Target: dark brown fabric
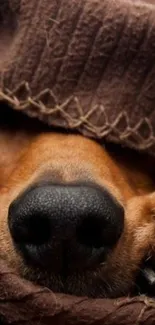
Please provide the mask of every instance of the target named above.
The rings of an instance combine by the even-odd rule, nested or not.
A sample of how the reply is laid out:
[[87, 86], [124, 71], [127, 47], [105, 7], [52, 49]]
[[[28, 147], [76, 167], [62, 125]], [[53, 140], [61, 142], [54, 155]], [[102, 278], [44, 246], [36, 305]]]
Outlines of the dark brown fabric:
[[42, 0], [0, 0], [0, 100], [6, 100], [14, 109], [22, 110], [31, 116], [36, 116], [49, 124], [78, 130], [85, 135], [106, 139], [155, 154], [155, 16], [155, 0]]
[[94, 300], [83, 297], [82, 298], [61, 294], [55, 294], [45, 288], [41, 288], [19, 278], [13, 273], [1, 262], [0, 267], [0, 324], [22, 325], [44, 325], [48, 324], [53, 325], [84, 325], [88, 324], [95, 325], [141, 325], [155, 325], [155, 301], [147, 298], [143, 296], [131, 299], [132, 298], [124, 298], [115, 300], [99, 299]]

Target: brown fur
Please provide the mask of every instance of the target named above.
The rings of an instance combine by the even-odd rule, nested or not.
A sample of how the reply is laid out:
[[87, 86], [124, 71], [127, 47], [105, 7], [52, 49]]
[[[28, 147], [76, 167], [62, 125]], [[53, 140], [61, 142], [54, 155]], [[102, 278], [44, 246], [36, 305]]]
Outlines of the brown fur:
[[[155, 250], [154, 244], [155, 226], [155, 203], [153, 165], [149, 162], [147, 157], [142, 157], [125, 150], [116, 150], [112, 147], [105, 148], [94, 141], [90, 140], [78, 135], [70, 135], [48, 132], [38, 132], [14, 131], [2, 130], [0, 136], [0, 208], [1, 212], [0, 221], [1, 236], [0, 237], [0, 257], [4, 258], [18, 273], [32, 280], [51, 287], [57, 291], [62, 291], [80, 295], [101, 296], [107, 296], [112, 297], [126, 294], [132, 285], [141, 262], [146, 254]], [[95, 270], [89, 270], [82, 274], [74, 274], [66, 280], [65, 286], [61, 283], [61, 279], [53, 277], [46, 274], [41, 274], [39, 270], [29, 269], [24, 263], [22, 258], [15, 249], [8, 229], [7, 218], [9, 204], [15, 199], [18, 194], [34, 182], [46, 179], [68, 182], [79, 180], [85, 181], [89, 180], [105, 186], [110, 193], [122, 204], [125, 210], [125, 227], [122, 236], [105, 263], [101, 263]]]

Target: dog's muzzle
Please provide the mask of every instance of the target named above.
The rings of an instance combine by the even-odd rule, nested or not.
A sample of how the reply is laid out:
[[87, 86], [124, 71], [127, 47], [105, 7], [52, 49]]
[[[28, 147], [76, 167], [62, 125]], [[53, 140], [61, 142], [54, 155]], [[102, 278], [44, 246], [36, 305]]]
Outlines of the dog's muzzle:
[[42, 268], [49, 269], [53, 272], [63, 274], [67, 274], [71, 272], [89, 268], [103, 261], [108, 252], [112, 249], [119, 239], [124, 227], [124, 209], [118, 203], [109, 193], [108, 191], [93, 184], [53, 184], [49, 183], [34, 186], [22, 193], [9, 207], [8, 222], [11, 235], [16, 248], [24, 258], [25, 263]]

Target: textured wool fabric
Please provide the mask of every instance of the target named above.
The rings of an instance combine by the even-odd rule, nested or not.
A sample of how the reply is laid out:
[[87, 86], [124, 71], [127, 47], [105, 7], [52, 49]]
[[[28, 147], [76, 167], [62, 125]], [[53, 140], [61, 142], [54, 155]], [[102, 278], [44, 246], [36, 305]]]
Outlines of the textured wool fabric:
[[48, 289], [35, 286], [29, 282], [21, 279], [8, 269], [1, 260], [0, 267], [0, 324], [4, 325], [8, 324], [15, 325], [36, 325], [84, 325], [88, 324], [95, 325], [141, 325], [155, 325], [155, 301], [143, 296], [135, 298], [123, 298], [115, 300], [105, 299], [89, 299], [85, 297], [77, 297], [61, 294], [54, 294]]
[[86, 135], [98, 138], [102, 138], [129, 146], [139, 150], [144, 150], [155, 154], [155, 112], [154, 108], [155, 102], [155, 0], [48, 0], [0, 0], [0, 100], [6, 101], [15, 109], [22, 110], [31, 116], [35, 116], [49, 124], [77, 130]]

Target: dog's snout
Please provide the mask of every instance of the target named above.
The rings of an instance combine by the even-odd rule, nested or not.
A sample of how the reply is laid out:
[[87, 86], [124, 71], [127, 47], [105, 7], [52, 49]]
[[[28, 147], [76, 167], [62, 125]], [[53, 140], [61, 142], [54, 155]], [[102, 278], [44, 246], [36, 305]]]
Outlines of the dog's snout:
[[66, 185], [60, 184], [43, 184], [45, 185], [36, 186], [28, 190], [20, 196], [10, 205], [8, 219], [10, 232], [15, 243], [21, 250], [24, 256], [40, 264], [51, 264], [53, 268], [57, 266], [57, 271], [64, 260], [64, 254], [68, 264], [72, 263], [71, 259], [83, 260], [83, 262], [90, 258], [93, 254], [101, 249], [110, 248], [117, 242], [123, 230], [124, 218], [124, 210], [107, 191], [97, 186], [88, 184], [70, 184]]

